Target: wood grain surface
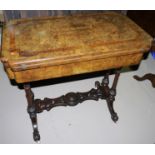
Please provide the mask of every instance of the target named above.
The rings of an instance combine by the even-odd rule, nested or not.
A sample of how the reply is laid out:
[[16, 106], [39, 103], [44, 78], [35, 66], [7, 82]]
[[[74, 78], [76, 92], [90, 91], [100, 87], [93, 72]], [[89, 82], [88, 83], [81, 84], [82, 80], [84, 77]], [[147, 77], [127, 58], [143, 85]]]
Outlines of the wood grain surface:
[[15, 80], [20, 83], [65, 76], [90, 72], [121, 67], [138, 64], [142, 57], [143, 53], [148, 51], [151, 46], [152, 39], [149, 35], [133, 22], [125, 16], [123, 15], [111, 12], [106, 13], [86, 14], [68, 16], [50, 17], [33, 18], [13, 20], [9, 22], [5, 25], [3, 30], [2, 53], [1, 59], [10, 78]]

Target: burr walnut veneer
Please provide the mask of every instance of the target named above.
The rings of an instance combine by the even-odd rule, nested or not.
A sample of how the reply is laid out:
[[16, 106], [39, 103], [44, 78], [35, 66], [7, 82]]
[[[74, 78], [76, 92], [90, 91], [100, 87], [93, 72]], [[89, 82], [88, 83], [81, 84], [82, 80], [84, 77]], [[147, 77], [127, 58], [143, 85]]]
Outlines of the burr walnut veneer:
[[143, 54], [149, 50], [151, 46], [152, 38], [137, 25], [124, 15], [112, 13], [103, 13], [55, 17], [49, 17], [26, 19], [13, 20], [3, 25], [3, 36], [2, 45], [1, 60], [10, 79], [14, 79], [18, 83], [24, 83], [24, 86], [28, 102], [28, 111], [33, 124], [34, 134], [34, 140], [39, 140], [40, 138], [37, 126], [37, 118], [36, 114], [45, 110], [49, 110], [54, 107], [61, 105], [65, 106], [68, 105], [72, 106], [89, 99], [98, 100], [98, 98], [107, 100], [108, 107], [114, 122], [118, 120], [117, 114], [113, 111], [113, 103], [116, 93], [116, 87], [119, 75], [117, 72], [112, 86], [110, 89], [108, 83], [108, 74], [106, 74], [102, 82], [103, 83], [96, 82], [96, 89], [93, 89], [85, 93], [69, 93], [58, 98], [54, 99], [45, 98], [44, 100], [34, 99], [34, 96], [29, 85], [25, 83], [52, 78], [60, 77], [111, 69], [115, 69], [127, 66], [139, 64]]

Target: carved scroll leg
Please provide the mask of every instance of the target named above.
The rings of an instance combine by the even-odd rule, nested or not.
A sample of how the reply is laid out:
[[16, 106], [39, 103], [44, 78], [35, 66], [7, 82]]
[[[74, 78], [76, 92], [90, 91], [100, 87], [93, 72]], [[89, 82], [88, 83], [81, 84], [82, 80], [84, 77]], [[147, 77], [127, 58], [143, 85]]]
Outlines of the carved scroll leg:
[[116, 92], [116, 88], [118, 81], [120, 73], [118, 71], [115, 75], [115, 76], [111, 90], [108, 85], [109, 83], [109, 79], [108, 74], [104, 77], [103, 81], [104, 91], [106, 95], [106, 99], [109, 111], [111, 115], [112, 120], [115, 122], [118, 120], [118, 117], [116, 112], [114, 111], [113, 104], [115, 100]]
[[113, 104], [115, 100], [116, 92], [115, 91], [111, 89], [109, 93], [110, 93], [109, 96], [106, 101], [107, 101], [108, 108], [110, 112], [112, 120], [115, 122], [117, 122], [118, 118], [117, 113], [114, 111]]
[[133, 76], [135, 80], [136, 79], [137, 81], [141, 81], [148, 80], [151, 82], [153, 88], [155, 88], [155, 74], [149, 73], [147, 74], [143, 75], [145, 76], [140, 77], [136, 75]]
[[25, 91], [28, 104], [28, 106], [27, 110], [30, 116], [33, 128], [33, 137], [34, 141], [38, 142], [40, 139], [40, 135], [38, 130], [37, 119], [37, 113], [35, 108], [34, 99], [34, 95], [30, 87], [30, 85], [26, 84], [24, 86]]
[[116, 71], [114, 79], [113, 84], [111, 89], [116, 90], [117, 85], [120, 74], [120, 72], [118, 71]]
[[109, 95], [109, 103], [108, 101], [109, 108], [111, 115], [113, 121], [116, 122], [118, 119], [117, 113], [114, 111], [113, 104], [115, 100], [116, 93], [116, 89], [118, 81], [120, 74], [120, 72], [118, 71], [116, 71], [114, 79], [113, 84], [110, 90]]

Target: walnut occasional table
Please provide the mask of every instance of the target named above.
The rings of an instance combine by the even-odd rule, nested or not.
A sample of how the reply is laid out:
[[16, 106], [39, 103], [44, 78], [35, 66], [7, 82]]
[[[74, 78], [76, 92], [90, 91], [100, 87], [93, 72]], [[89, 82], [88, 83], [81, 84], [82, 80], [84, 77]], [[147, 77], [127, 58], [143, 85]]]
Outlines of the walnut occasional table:
[[[113, 110], [113, 103], [115, 99], [116, 91], [116, 87], [119, 75], [119, 68], [139, 64], [143, 56], [143, 54], [149, 50], [151, 46], [152, 38], [137, 25], [125, 16], [114, 13], [99, 13], [97, 14], [91, 14], [55, 17], [50, 17], [14, 20], [3, 24], [3, 30], [2, 43], [1, 60], [4, 65], [5, 70], [9, 78], [14, 80], [18, 83], [23, 83], [26, 94], [28, 104], [28, 108], [27, 110], [31, 119], [33, 127], [33, 137], [35, 141], [41, 140], [40, 139], [37, 122], [37, 113], [43, 112], [43, 110], [49, 110], [57, 106], [73, 106], [86, 100], [94, 100], [105, 99], [106, 101], [113, 121], [116, 122], [118, 119], [117, 113]], [[86, 73], [104, 70], [108, 70], [111, 69], [117, 69], [112, 87], [109, 87], [109, 82], [108, 71], [101, 83], [97, 81], [95, 84], [96, 87], [87, 92], [78, 92], [76, 93], [72, 92], [54, 99], [46, 98], [43, 100], [35, 99], [29, 83], [35, 81]]]

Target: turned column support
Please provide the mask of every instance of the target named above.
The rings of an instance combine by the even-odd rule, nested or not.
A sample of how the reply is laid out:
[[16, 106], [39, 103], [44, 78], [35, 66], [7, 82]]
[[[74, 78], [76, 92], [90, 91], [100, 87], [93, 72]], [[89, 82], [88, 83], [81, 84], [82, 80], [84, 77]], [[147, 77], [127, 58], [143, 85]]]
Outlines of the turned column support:
[[36, 140], [36, 142], [40, 140], [40, 137], [38, 129], [37, 119], [37, 115], [36, 108], [34, 100], [34, 95], [29, 84], [26, 84], [25, 83], [24, 88], [26, 95], [28, 105], [27, 109], [27, 113], [28, 112], [32, 123], [33, 131], [33, 138], [35, 142]]

